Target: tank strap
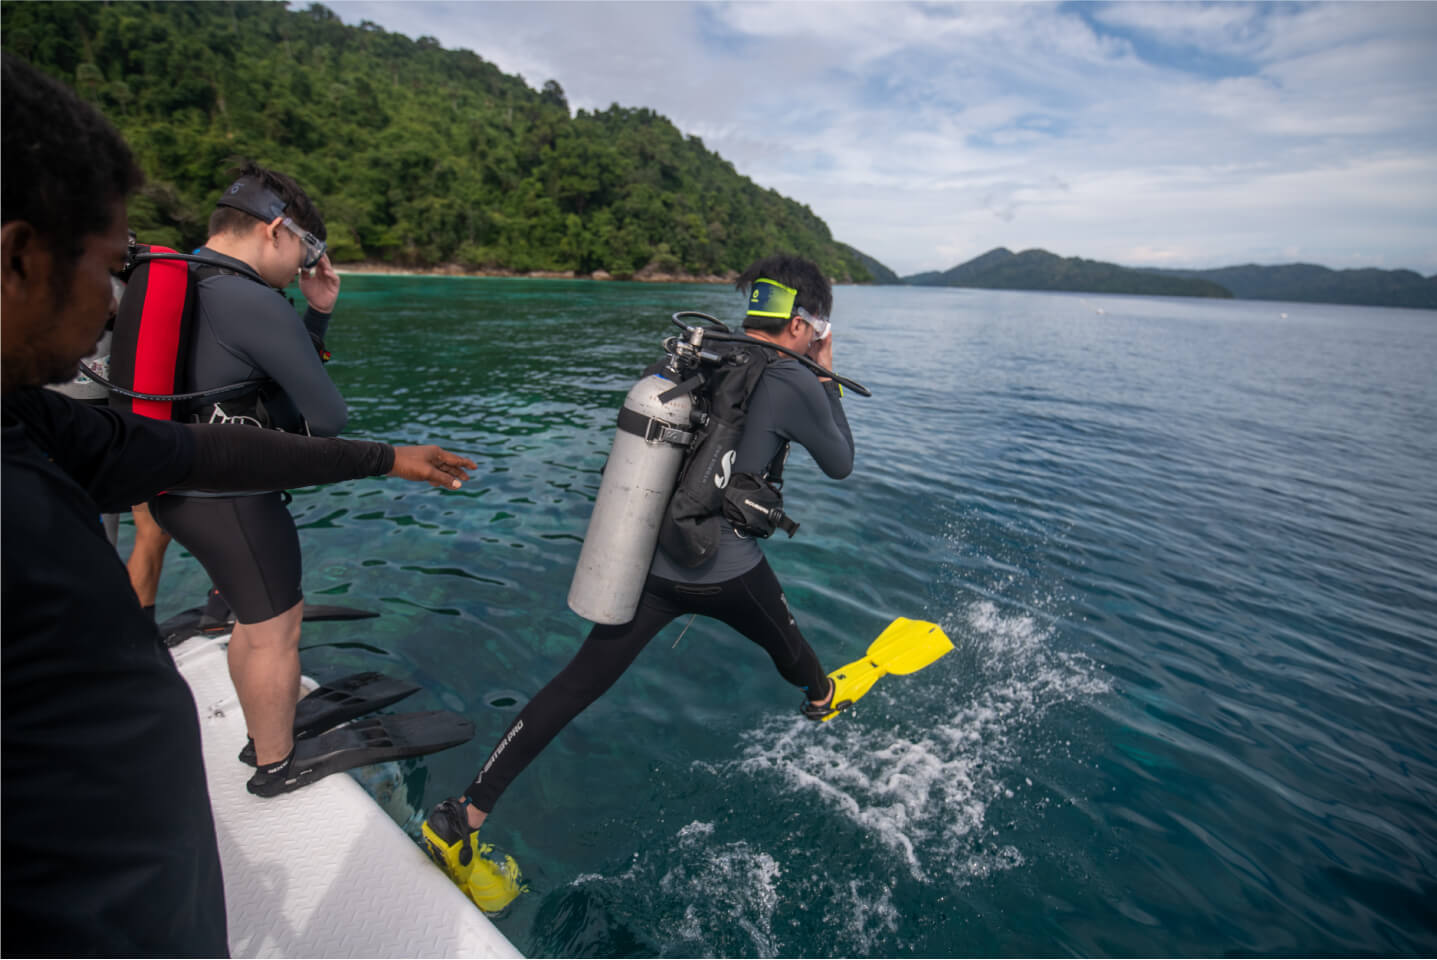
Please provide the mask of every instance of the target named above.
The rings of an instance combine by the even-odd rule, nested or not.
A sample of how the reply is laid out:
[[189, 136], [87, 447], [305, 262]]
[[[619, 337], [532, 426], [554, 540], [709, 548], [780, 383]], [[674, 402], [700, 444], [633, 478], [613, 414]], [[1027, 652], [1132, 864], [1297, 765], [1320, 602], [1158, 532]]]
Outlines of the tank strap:
[[694, 437], [692, 432], [679, 429], [664, 421], [642, 415], [626, 407], [621, 407], [618, 419], [619, 429], [639, 437], [651, 444], [666, 443], [678, 446], [688, 446]]
[[702, 374], [692, 376], [659, 395], [658, 400], [666, 404], [677, 398], [694, 392], [706, 383], [706, 376]]

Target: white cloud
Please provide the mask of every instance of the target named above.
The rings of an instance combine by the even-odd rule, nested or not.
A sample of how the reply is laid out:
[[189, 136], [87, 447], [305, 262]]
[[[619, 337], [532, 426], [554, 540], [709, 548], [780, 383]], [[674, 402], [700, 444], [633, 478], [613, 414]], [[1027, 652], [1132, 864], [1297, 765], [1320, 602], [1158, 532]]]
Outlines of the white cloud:
[[[807, 204], [828, 222], [834, 234], [903, 273], [946, 268], [995, 246], [1041, 246], [1064, 255], [1194, 267], [1284, 259], [1289, 249], [1336, 267], [1379, 263], [1437, 273], [1437, 91], [1431, 51], [1437, 48], [1437, 4], [1122, 4], [1078, 7], [1021, 4], [497, 3], [476, 4], [337, 2], [331, 5], [350, 24], [366, 18], [412, 36], [432, 34], [449, 48], [467, 47], [534, 86], [557, 78], [574, 108], [603, 109], [612, 102], [655, 109], [732, 162], [741, 173]], [[793, 131], [792, 147], [780, 153], [752, 129], [760, 115]]]

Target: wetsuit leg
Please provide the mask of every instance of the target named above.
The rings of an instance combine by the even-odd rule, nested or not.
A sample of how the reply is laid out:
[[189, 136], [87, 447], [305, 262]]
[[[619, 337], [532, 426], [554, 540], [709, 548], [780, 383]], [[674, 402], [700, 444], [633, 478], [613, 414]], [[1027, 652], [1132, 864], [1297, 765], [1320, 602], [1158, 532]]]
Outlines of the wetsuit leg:
[[509, 785], [567, 724], [605, 692], [620, 677], [650, 640], [683, 611], [654, 587], [661, 582], [651, 576], [633, 620], [620, 626], [595, 625], [574, 658], [527, 704], [500, 739], [483, 767], [465, 793], [478, 809], [488, 814]]
[[297, 530], [279, 492], [253, 496], [208, 498], [165, 495], [152, 500], [152, 514], [158, 523], [198, 559], [232, 609], [239, 624], [259, 623], [284, 613], [301, 600], [301, 556]]
[[819, 660], [797, 626], [777, 578], [765, 558], [738, 578], [720, 584], [721, 592], [693, 607], [705, 615], [722, 621], [762, 647], [770, 656], [779, 673], [790, 683], [799, 688], [812, 700], [822, 700], [828, 695], [828, 680]]

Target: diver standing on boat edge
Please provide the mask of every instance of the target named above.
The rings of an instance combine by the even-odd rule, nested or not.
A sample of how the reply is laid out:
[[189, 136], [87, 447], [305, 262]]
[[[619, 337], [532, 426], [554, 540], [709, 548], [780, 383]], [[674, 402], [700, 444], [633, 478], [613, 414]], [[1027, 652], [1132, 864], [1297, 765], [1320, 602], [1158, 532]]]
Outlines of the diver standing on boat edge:
[[[571, 720], [609, 689], [662, 627], [683, 614], [700, 614], [722, 621], [763, 648], [786, 681], [803, 691], [802, 712], [815, 721], [831, 714], [834, 686], [796, 623], [780, 585], [754, 537], [742, 532], [726, 514], [713, 523], [718, 539], [685, 557], [685, 536], [662, 536], [647, 565], [636, 572], [644, 579], [636, 610], [626, 623], [596, 623], [576, 655], [519, 713], [463, 795], [437, 804], [421, 830], [432, 857], [482, 907], [483, 894], [493, 887], [493, 864], [478, 855], [477, 831], [511, 782]], [[774, 472], [790, 440], [804, 446], [827, 476], [842, 480], [852, 470], [854, 450], [838, 383], [770, 347], [781, 347], [831, 369], [833, 349], [830, 320], [832, 293], [829, 281], [815, 263], [794, 255], [774, 255], [752, 263], [735, 284], [748, 298], [742, 358], [751, 373], [734, 405], [747, 413], [732, 448], [720, 456], [721, 471], [712, 482], [722, 489], [739, 474], [759, 479]], [[600, 508], [597, 502], [589, 536], [594, 537]], [[711, 520], [701, 508], [687, 520]], [[675, 526], [666, 518], [664, 534]]]
[[[288, 175], [249, 164], [220, 196], [208, 223], [208, 240], [194, 254], [206, 262], [185, 264], [194, 287], [193, 320], [180, 355], [147, 356], [136, 350], [135, 365], [173, 365], [182, 391], [211, 391], [240, 381], [256, 386], [174, 406], [178, 419], [333, 437], [342, 432], [348, 416], [345, 402], [323, 367], [323, 342], [340, 290], [340, 279], [326, 256], [324, 220], [303, 188]], [[227, 659], [252, 741], [241, 754], [241, 760], [258, 768], [247, 784], [250, 793], [268, 797], [293, 787], [287, 771], [294, 754], [293, 719], [300, 692], [300, 642], [303, 612], [302, 557], [298, 533], [283, 490], [221, 495], [176, 488], [150, 502], [153, 518], [198, 559], [236, 617]], [[281, 291], [297, 276], [307, 306], [302, 319]], [[144, 341], [148, 312], [116, 328]]]

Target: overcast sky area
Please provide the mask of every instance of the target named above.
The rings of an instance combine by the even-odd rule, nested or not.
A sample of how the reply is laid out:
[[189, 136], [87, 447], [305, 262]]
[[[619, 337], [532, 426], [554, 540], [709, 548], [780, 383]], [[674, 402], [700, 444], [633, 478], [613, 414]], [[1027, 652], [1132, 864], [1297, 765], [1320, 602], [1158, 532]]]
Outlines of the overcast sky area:
[[411, 37], [434, 36], [448, 49], [467, 48], [538, 89], [549, 78], [561, 83], [572, 109], [651, 107], [732, 163], [741, 174], [812, 207], [836, 236], [903, 274], [946, 269], [1000, 245], [1145, 266], [1199, 267], [1306, 261], [1338, 268], [1374, 266], [1437, 273], [1437, 3], [1116, 4], [702, 3], [465, 3], [336, 1], [326, 4], [351, 25], [366, 19]]

